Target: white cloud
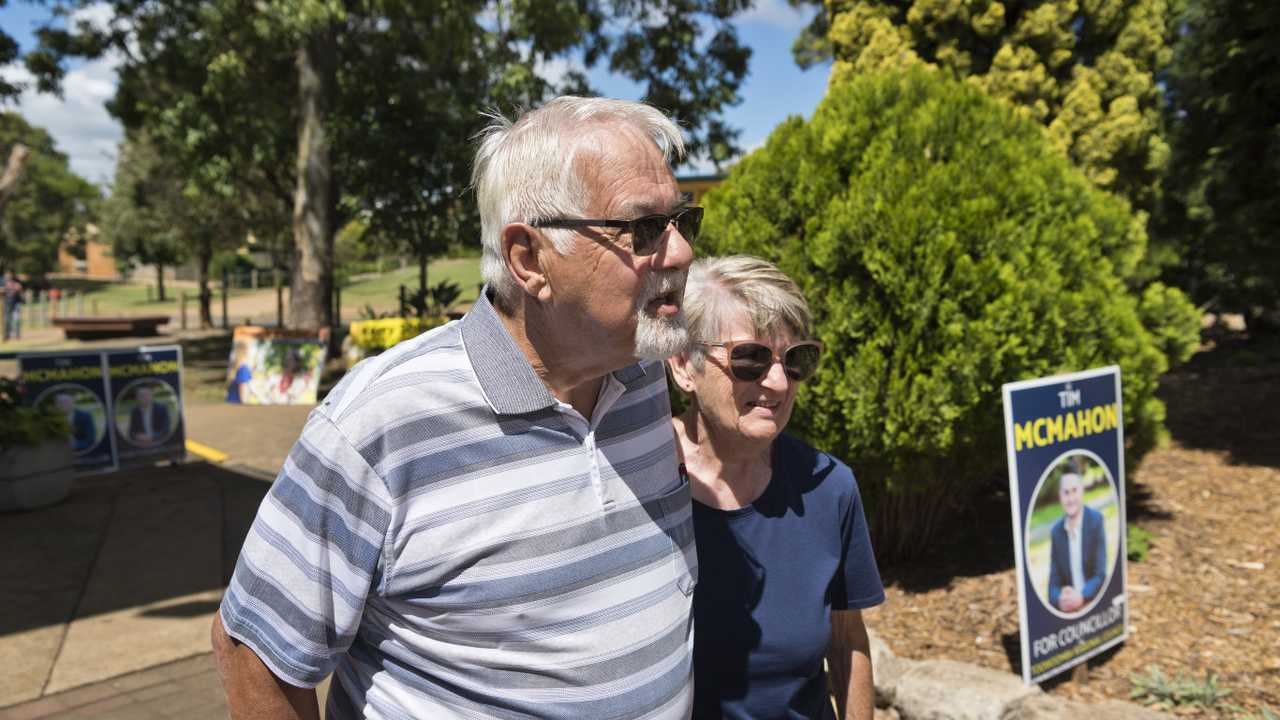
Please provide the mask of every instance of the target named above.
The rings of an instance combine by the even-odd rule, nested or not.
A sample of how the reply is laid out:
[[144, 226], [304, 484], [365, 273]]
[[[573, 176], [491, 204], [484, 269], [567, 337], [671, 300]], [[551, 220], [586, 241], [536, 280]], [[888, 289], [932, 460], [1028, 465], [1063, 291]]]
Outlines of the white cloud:
[[785, 0], [756, 0], [752, 8], [734, 19], [738, 23], [756, 23], [790, 31], [799, 31], [809, 24], [820, 8], [810, 6], [799, 9], [793, 7]]
[[114, 97], [117, 81], [115, 69], [119, 62], [117, 54], [81, 64], [68, 71], [63, 79], [63, 98], [36, 92], [32, 76], [20, 64], [0, 68], [0, 74], [7, 79], [26, 83], [27, 87], [18, 100], [16, 109], [30, 124], [46, 129], [54, 139], [59, 150], [68, 156], [72, 170], [93, 183], [109, 186], [114, 174], [117, 147], [123, 136], [122, 127], [106, 112], [105, 103]]
[[[62, 84], [63, 98], [36, 92], [33, 76], [19, 63], [0, 67], [0, 75], [9, 80], [26, 84], [27, 88], [17, 100], [16, 107], [10, 106], [3, 109], [18, 111], [30, 124], [46, 129], [54, 139], [59, 150], [67, 155], [72, 170], [93, 183], [109, 185], [114, 175], [117, 147], [123, 136], [122, 127], [106, 111], [105, 104], [115, 96], [117, 83], [116, 68], [120, 62], [120, 56], [113, 52], [96, 60], [70, 63]], [[115, 13], [109, 3], [99, 3], [78, 10], [70, 16], [70, 23], [85, 20], [98, 28], [105, 28]]]

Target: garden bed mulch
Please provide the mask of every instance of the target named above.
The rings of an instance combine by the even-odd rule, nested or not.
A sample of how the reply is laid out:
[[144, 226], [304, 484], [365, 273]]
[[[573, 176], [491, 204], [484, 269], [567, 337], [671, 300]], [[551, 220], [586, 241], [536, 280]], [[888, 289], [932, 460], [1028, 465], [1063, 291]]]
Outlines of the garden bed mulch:
[[[1248, 350], [1209, 347], [1184, 368], [1163, 378], [1160, 392], [1168, 407], [1171, 442], [1147, 455], [1130, 477], [1129, 521], [1154, 535], [1145, 561], [1128, 563], [1131, 634], [1126, 643], [1091, 660], [1085, 682], [1072, 681], [1070, 672], [1044, 683], [1046, 691], [1081, 700], [1129, 699], [1133, 674], [1147, 675], [1153, 665], [1167, 677], [1188, 676], [1203, 681], [1209, 672], [1232, 693], [1212, 707], [1184, 704], [1170, 708], [1176, 715], [1209, 718], [1259, 718], [1264, 707], [1280, 715], [1280, 361]], [[939, 542], [940, 552], [904, 567], [886, 569], [887, 602], [867, 614], [868, 625], [878, 631], [897, 655], [917, 659], [952, 659], [1020, 673], [1019, 627], [1007, 495], [974, 510], [966, 531]]]

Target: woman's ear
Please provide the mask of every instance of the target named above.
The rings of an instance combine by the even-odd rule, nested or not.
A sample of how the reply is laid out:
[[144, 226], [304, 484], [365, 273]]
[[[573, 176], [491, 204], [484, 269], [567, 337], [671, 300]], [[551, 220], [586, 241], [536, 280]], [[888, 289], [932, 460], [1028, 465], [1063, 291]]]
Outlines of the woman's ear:
[[675, 354], [667, 360], [674, 382], [684, 392], [690, 394], [694, 393], [695, 385], [693, 375], [694, 371], [688, 351]]
[[502, 254], [507, 270], [516, 283], [529, 295], [540, 301], [550, 300], [550, 284], [540, 261], [541, 246], [540, 237], [535, 234], [530, 226], [522, 223], [512, 223], [503, 227], [501, 231]]

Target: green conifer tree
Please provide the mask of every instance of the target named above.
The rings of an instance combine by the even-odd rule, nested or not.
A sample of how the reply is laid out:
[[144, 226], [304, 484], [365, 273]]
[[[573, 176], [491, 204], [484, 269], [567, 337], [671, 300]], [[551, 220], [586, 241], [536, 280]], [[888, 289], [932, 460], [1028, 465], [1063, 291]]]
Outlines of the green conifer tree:
[[[856, 74], [925, 62], [967, 79], [993, 96], [1013, 102], [1023, 114], [1046, 127], [1053, 145], [1066, 154], [1096, 186], [1121, 194], [1137, 208], [1149, 213], [1159, 198], [1159, 180], [1171, 154], [1161, 126], [1162, 98], [1157, 76], [1171, 62], [1174, 12], [1167, 0], [826, 0], [826, 12], [809, 32], [827, 31], [824, 51], [834, 56], [833, 84]], [[803, 60], [823, 55], [814, 51], [814, 37], [797, 42], [797, 58]]]

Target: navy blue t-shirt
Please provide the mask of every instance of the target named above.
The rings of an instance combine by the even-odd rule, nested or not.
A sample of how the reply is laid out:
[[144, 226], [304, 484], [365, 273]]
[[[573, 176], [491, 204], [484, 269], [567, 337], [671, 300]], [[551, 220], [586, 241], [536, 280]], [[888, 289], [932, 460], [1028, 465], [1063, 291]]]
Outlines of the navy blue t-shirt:
[[884, 596], [854, 475], [844, 463], [783, 434], [774, 442], [772, 480], [759, 498], [746, 508], [724, 511], [693, 502], [693, 510], [700, 574], [694, 600], [695, 630], [694, 718], [829, 718], [831, 713], [822, 661], [830, 640], [832, 609], [864, 609], [882, 603]]

